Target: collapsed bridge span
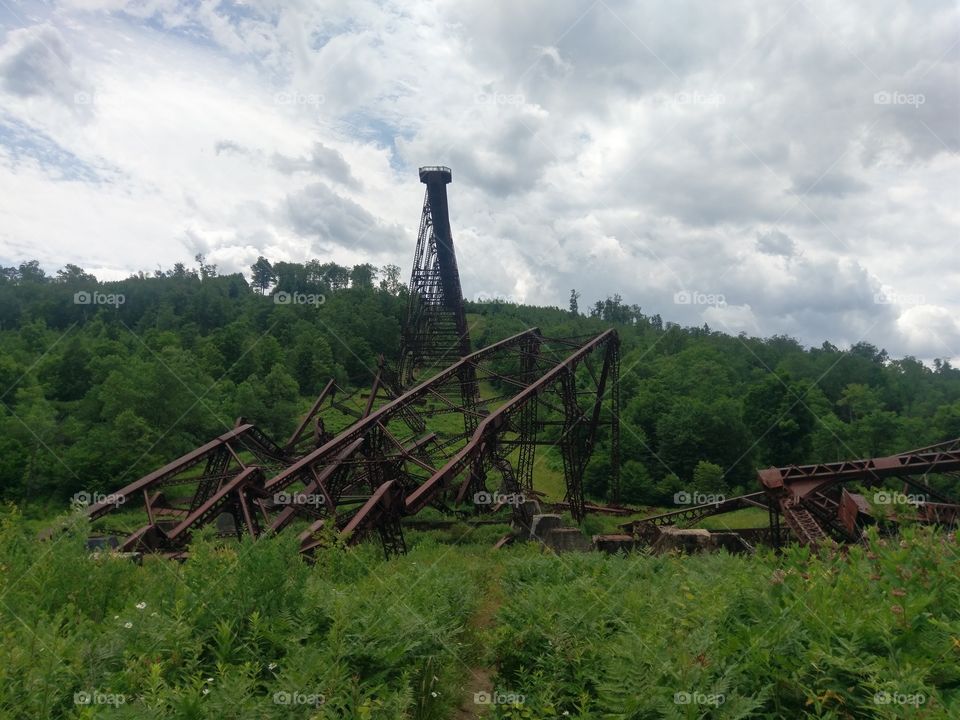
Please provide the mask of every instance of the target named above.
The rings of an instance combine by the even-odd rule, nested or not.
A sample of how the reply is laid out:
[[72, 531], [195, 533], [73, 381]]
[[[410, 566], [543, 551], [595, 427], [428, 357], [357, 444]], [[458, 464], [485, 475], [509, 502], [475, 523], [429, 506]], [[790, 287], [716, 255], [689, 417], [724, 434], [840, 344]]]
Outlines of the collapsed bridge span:
[[[405, 551], [401, 520], [431, 506], [445, 511], [496, 490], [517, 497], [533, 492], [537, 447], [556, 448], [562, 460], [566, 502], [577, 521], [586, 513], [582, 478], [595, 446], [602, 440], [611, 444], [613, 492], [619, 488], [619, 338], [614, 330], [583, 338], [550, 338], [535, 327], [472, 351], [449, 221], [446, 188], [452, 177], [448, 167], [421, 168], [420, 177], [427, 186], [411, 279], [406, 323], [397, 368], [381, 360], [363, 408], [349, 418], [332, 379], [325, 387], [286, 444], [277, 443], [255, 425], [241, 418], [233, 429], [113, 493], [109, 500], [87, 508], [90, 519], [98, 519], [121, 507], [127, 512], [140, 503], [147, 521], [119, 544], [124, 552], [151, 552], [184, 558], [193, 532], [213, 523], [221, 533], [255, 538], [299, 525], [301, 550], [308, 554], [327, 540], [326, 533], [337, 532], [350, 542], [378, 534], [387, 555]], [[523, 502], [512, 505], [516, 522], [527, 523], [529, 510]]]

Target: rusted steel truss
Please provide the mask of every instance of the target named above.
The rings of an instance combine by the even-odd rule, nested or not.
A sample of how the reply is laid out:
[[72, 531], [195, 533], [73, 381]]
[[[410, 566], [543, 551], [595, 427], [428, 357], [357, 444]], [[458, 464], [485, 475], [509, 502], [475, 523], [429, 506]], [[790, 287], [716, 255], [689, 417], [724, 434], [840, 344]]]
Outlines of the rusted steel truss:
[[[377, 376], [367, 397], [356, 399], [361, 415], [335, 436], [322, 429], [352, 419], [334, 399], [336, 387], [328, 385], [285, 446], [275, 443], [253, 425], [240, 421], [234, 429], [114, 493], [109, 502], [88, 508], [91, 519], [98, 519], [120, 506], [126, 512], [141, 502], [147, 522], [122, 542], [122, 550], [160, 552], [182, 557], [193, 531], [212, 522], [225, 534], [256, 537], [299, 524], [302, 551], [309, 553], [335, 532], [352, 542], [371, 533], [379, 536], [388, 555], [405, 549], [400, 520], [431, 505], [446, 508], [454, 504], [481, 513], [509, 503], [519, 522], [530, 522], [519, 496], [532, 490], [536, 446], [555, 446], [563, 460], [567, 501], [575, 518], [584, 516], [582, 474], [599, 435], [617, 422], [611, 412], [620, 343], [613, 329], [585, 341], [552, 340], [533, 328], [471, 353], [396, 397]], [[466, 368], [476, 389], [463, 404], [461, 390]], [[472, 422], [459, 422], [450, 415], [471, 416]]]
[[[426, 189], [410, 282], [408, 304], [398, 375], [400, 383], [412, 383], [417, 370], [434, 371], [470, 353], [470, 341], [449, 216], [446, 186], [452, 179], [451, 169], [440, 166], [420, 167], [419, 176]], [[465, 373], [462, 384], [465, 393], [471, 390], [469, 373]]]
[[472, 353], [449, 218], [446, 188], [452, 177], [449, 167], [423, 167], [419, 176], [426, 189], [411, 278], [407, 318], [396, 369], [381, 359], [367, 397], [344, 392], [330, 380], [285, 444], [276, 443], [257, 427], [241, 418], [232, 430], [114, 493], [110, 500], [87, 509], [93, 521], [121, 507], [127, 512], [141, 502], [146, 523], [122, 542], [123, 550], [160, 552], [183, 558], [192, 533], [213, 522], [223, 534], [254, 537], [299, 525], [302, 552], [309, 553], [336, 533], [351, 541], [376, 532], [388, 555], [404, 551], [401, 519], [431, 505], [446, 512], [455, 504], [478, 513], [511, 505], [515, 522], [528, 524], [530, 510], [522, 495], [533, 493], [537, 445], [556, 446], [564, 471], [567, 503], [575, 519], [585, 514], [582, 475], [601, 432], [609, 432], [613, 458], [612, 487], [619, 489], [619, 340], [614, 330], [586, 338], [546, 338], [535, 327]]
[[[534, 495], [538, 445], [554, 447], [562, 464], [567, 492], [563, 505], [579, 521], [590, 508], [584, 499], [583, 474], [602, 432], [610, 444], [612, 500], [619, 501], [619, 340], [614, 330], [583, 338], [546, 338], [535, 327], [472, 352], [450, 223], [446, 187], [453, 177], [449, 167], [421, 167], [420, 179], [426, 186], [411, 279], [406, 323], [397, 368], [381, 360], [367, 396], [343, 392], [331, 379], [283, 445], [241, 417], [228, 432], [121, 489], [86, 511], [94, 521], [120, 508], [142, 507], [145, 523], [121, 543], [122, 550], [160, 552], [183, 558], [193, 531], [213, 523], [223, 535], [258, 537], [299, 525], [301, 550], [308, 554], [337, 534], [351, 542], [375, 532], [388, 555], [405, 551], [401, 520], [432, 505], [447, 513], [454, 505], [480, 513], [511, 505], [515, 523], [529, 526], [531, 506], [520, 499]], [[638, 534], [662, 525], [692, 525], [706, 517], [749, 507], [766, 508], [770, 527], [749, 530], [750, 539], [782, 542], [788, 530], [802, 543], [815, 547], [829, 538], [854, 542], [870, 519], [870, 504], [847, 485], [875, 488], [895, 478], [924, 498], [912, 514], [916, 520], [956, 525], [960, 517], [960, 502], [928, 484], [928, 476], [960, 474], [960, 438], [888, 457], [760, 470], [760, 491], [714, 503], [660, 514], [623, 526]]]
[[652, 524], [659, 527], [668, 525], [683, 528], [692, 526], [704, 518], [752, 507], [767, 509], [769, 505], [768, 498], [765, 492], [759, 491], [748, 494], [725, 499], [712, 503], [692, 506], [681, 509], [647, 517], [642, 519], [622, 524], [620, 527], [626, 530], [631, 530], [642, 524]]
[[[744, 532], [752, 533], [755, 539], [781, 545], [789, 534], [801, 544], [816, 547], [829, 540], [840, 542], [857, 542], [865, 526], [874, 523], [872, 504], [857, 489], [888, 489], [879, 493], [893, 500], [901, 494], [910, 510], [897, 515], [921, 522], [955, 526], [960, 522], [960, 503], [949, 494], [932, 486], [931, 476], [960, 477], [960, 438], [891, 456], [839, 462], [764, 469], [759, 471], [760, 491], [709, 504], [691, 507], [647, 517], [621, 526], [639, 536], [644, 536], [651, 526], [671, 525], [688, 527], [707, 517], [750, 507], [764, 508], [768, 511], [769, 530], [752, 529]], [[898, 481], [902, 491], [890, 489], [891, 481]]]
[[829, 538], [842, 541], [857, 541], [864, 526], [872, 522], [871, 505], [863, 495], [848, 490], [847, 485], [854, 484], [866, 489], [877, 489], [890, 484], [890, 480], [899, 481], [905, 497], [909, 497], [915, 510], [911, 515], [918, 521], [946, 524], [955, 524], [960, 513], [960, 503], [949, 494], [930, 485], [930, 476], [954, 476], [960, 469], [960, 438], [891, 456], [831, 463], [765, 469], [758, 472], [760, 482], [777, 513], [771, 513], [771, 529], [782, 517], [801, 544], [816, 546]]

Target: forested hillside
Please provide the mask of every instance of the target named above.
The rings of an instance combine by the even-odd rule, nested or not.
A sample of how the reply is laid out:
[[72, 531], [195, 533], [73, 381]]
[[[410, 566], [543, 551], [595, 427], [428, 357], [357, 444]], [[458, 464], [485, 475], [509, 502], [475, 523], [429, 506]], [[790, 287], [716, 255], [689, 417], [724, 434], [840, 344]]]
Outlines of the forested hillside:
[[[396, 266], [347, 268], [331, 263], [256, 263], [249, 284], [241, 274], [221, 276], [199, 256], [197, 270], [180, 266], [115, 282], [101, 282], [73, 265], [47, 277], [35, 261], [0, 270], [0, 486], [5, 499], [44, 498], [60, 502], [79, 490], [104, 491], [126, 483], [231, 427], [237, 416], [247, 417], [278, 437], [284, 437], [330, 376], [343, 388], [369, 385], [379, 352], [394, 361], [407, 297]], [[729, 492], [754, 486], [756, 467], [896, 452], [960, 435], [960, 371], [938, 360], [931, 369], [914, 358], [894, 359], [870, 344], [806, 349], [790, 338], [733, 337], [706, 328], [680, 328], [623, 302], [611, 287], [611, 297], [582, 314], [573, 309], [527, 307], [498, 302], [467, 303], [475, 346], [480, 346], [529, 326], [539, 326], [547, 335], [582, 335], [613, 324], [623, 339], [622, 384], [623, 501], [662, 505], [680, 488]], [[609, 449], [603, 445], [588, 470], [588, 492], [600, 500], [607, 495]]]

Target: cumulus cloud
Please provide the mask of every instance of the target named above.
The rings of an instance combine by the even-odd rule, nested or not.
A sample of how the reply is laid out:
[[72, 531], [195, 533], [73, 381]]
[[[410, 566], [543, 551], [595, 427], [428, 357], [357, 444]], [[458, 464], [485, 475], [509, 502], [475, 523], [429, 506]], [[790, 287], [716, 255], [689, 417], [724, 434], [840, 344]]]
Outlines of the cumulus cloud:
[[287, 216], [296, 233], [316, 239], [316, 251], [327, 251], [331, 245], [362, 249], [377, 254], [396, 252], [403, 244], [403, 233], [401, 228], [385, 224], [355, 202], [336, 193], [324, 183], [314, 183], [287, 197]]
[[72, 53], [59, 30], [48, 24], [41, 24], [10, 31], [0, 49], [0, 88], [7, 92], [20, 97], [46, 96], [70, 105], [75, 104], [76, 97], [85, 87], [80, 73], [74, 65]]
[[897, 320], [898, 329], [905, 340], [907, 352], [918, 357], [960, 357], [960, 324], [955, 314], [944, 307], [931, 305], [918, 305], [907, 307]]
[[[0, 258], [10, 263], [31, 247], [51, 269], [68, 262], [119, 272], [187, 260], [200, 250], [224, 269], [244, 270], [259, 253], [275, 259], [409, 264], [423, 195], [416, 166], [442, 163], [454, 168], [449, 203], [465, 293], [508, 296], [565, 307], [571, 287], [582, 292], [581, 307], [613, 293], [669, 320], [746, 332], [791, 334], [809, 344], [869, 341], [896, 354], [956, 357], [956, 292], [957, 181], [960, 174], [960, 50], [955, 33], [960, 11], [950, 0], [898, 7], [894, 20], [884, 2], [842, 9], [827, 0], [810, 0], [786, 5], [736, 0], [706, 9], [698, 3], [645, 4], [625, 1], [536, 0], [509, 6], [469, 0], [447, 2], [205, 3], [173, 1], [76, 0], [38, 8], [30, 26], [9, 30], [0, 42], [0, 193]], [[725, 304], [675, 303], [680, 292], [725, 297]], [[73, 104], [78, 91], [94, 99], [85, 110]], [[924, 302], [886, 302], [921, 295]]]
[[273, 163], [283, 173], [305, 172], [315, 174], [330, 180], [355, 189], [359, 187], [360, 183], [353, 175], [349, 164], [341, 152], [333, 148], [325, 146], [322, 142], [315, 142], [307, 157], [292, 158], [279, 154], [274, 154]]
[[796, 245], [790, 237], [781, 231], [775, 229], [757, 234], [757, 250], [762, 253], [769, 255], [777, 255], [787, 257], [793, 256], [796, 252]]

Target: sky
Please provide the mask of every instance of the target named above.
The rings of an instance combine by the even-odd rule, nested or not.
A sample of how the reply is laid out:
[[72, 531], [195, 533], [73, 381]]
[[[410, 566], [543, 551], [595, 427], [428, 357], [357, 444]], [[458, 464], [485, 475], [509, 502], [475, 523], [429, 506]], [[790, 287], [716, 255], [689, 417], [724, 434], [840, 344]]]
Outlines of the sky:
[[455, 0], [384, 2], [353, 0], [210, 2], [95, 0], [0, 2], [0, 265], [36, 258], [49, 273], [71, 262], [106, 280], [186, 262], [200, 252], [223, 273], [248, 271], [260, 254], [273, 261], [396, 264], [409, 274], [423, 197], [416, 168], [437, 163], [452, 167], [451, 221], [465, 296], [565, 307], [573, 287], [581, 293], [581, 308], [614, 293], [669, 321], [752, 335], [790, 334], [806, 344], [871, 342], [895, 355], [960, 360], [960, 5], [930, 0], [717, 2], [584, 0]]

